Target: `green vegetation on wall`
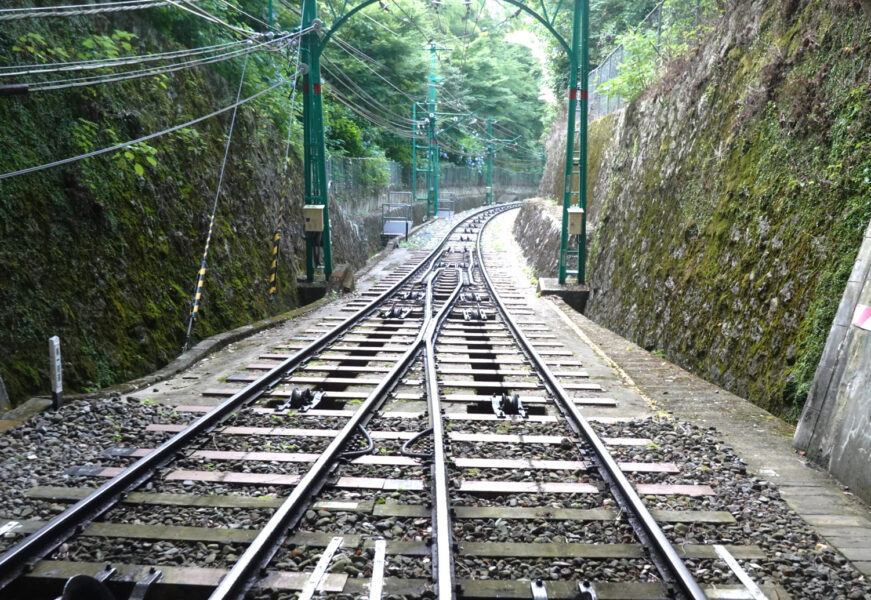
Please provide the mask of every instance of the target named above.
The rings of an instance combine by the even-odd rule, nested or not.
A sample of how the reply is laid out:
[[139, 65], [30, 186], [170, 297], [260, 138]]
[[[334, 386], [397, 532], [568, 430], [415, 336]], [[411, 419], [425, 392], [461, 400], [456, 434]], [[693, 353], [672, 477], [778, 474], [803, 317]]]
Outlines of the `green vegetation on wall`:
[[745, 12], [727, 15], [692, 54], [671, 64], [664, 76], [621, 114], [593, 123], [591, 134], [593, 235], [588, 268], [593, 295], [587, 305], [590, 316], [649, 348], [662, 348], [672, 360], [788, 419], [795, 420], [801, 410], [865, 228], [871, 218], [871, 93], [866, 66], [871, 62], [871, 29], [860, 8], [849, 3], [783, 1]]
[[[98, 388], [145, 373], [173, 359], [181, 349], [231, 114], [227, 113], [194, 126], [123, 150], [52, 169], [0, 181], [0, 373], [14, 401], [47, 389], [47, 337], [61, 336], [67, 391], [74, 392]], [[296, 306], [294, 242], [287, 236], [280, 270], [278, 299], [270, 303], [266, 295], [272, 236], [281, 190], [299, 197], [298, 183], [281, 178], [284, 153], [281, 111], [288, 97], [285, 91], [239, 109], [211, 246], [202, 308], [196, 330], [197, 339]], [[241, 71], [241, 59], [214, 70], [190, 70], [154, 78], [0, 98], [0, 172], [8, 172], [123, 142], [206, 114], [233, 102]], [[66, 19], [62, 29], [46, 20], [11, 22], [0, 28], [0, 64], [22, 64], [179, 49], [169, 23], [158, 30], [148, 19], [121, 16]], [[250, 58], [243, 97], [264, 88], [263, 78], [274, 73], [268, 56]]]

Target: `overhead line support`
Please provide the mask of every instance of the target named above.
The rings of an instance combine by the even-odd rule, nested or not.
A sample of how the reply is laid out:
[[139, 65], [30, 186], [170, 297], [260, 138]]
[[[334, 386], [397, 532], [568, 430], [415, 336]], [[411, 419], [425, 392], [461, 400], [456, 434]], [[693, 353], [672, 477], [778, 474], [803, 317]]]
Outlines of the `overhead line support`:
[[318, 247], [323, 249], [323, 267], [325, 279], [329, 279], [332, 271], [331, 235], [324, 135], [320, 57], [323, 47], [318, 34], [321, 29], [317, 14], [316, 0], [303, 0], [301, 26], [303, 30], [315, 27], [303, 36], [300, 43], [300, 61], [305, 67], [302, 83], [303, 100], [304, 156], [304, 196], [306, 205], [323, 205], [323, 231], [317, 233], [309, 232], [306, 236], [306, 281], [313, 282], [318, 260]]
[[[578, 284], [585, 284], [586, 240], [587, 107], [588, 92], [587, 88], [589, 65], [589, 0], [575, 0], [573, 9], [572, 34], [568, 55], [570, 64], [567, 115], [566, 146], [562, 220], [559, 265], [559, 283], [564, 284], [569, 274], [576, 274]], [[569, 217], [569, 210], [573, 205], [577, 195], [577, 205], [583, 212], [581, 216], [582, 221], [581, 232], [578, 236], [578, 250], [568, 250], [569, 235], [568, 231]], [[569, 272], [567, 268], [568, 256], [577, 255], [577, 270]], [[575, 127], [578, 116], [578, 109], [580, 109], [580, 121], [578, 133], [579, 149], [575, 152]], [[577, 190], [572, 189], [577, 179]]]
[[493, 120], [488, 118], [486, 122], [487, 126], [488, 143], [487, 148], [486, 177], [486, 190], [485, 205], [492, 205], [494, 200], [493, 191], [493, 163], [495, 156], [493, 133]]

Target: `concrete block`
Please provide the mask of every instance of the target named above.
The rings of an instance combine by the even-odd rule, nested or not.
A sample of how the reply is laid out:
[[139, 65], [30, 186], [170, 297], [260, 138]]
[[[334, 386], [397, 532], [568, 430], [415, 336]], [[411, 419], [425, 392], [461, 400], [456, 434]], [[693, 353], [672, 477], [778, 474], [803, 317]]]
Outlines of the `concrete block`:
[[297, 293], [299, 297], [300, 304], [303, 305], [309, 304], [324, 297], [326, 294], [326, 283], [323, 281], [308, 282], [303, 279], [297, 281]]
[[570, 307], [583, 314], [590, 291], [588, 286], [570, 283], [560, 284], [558, 278], [540, 278], [538, 282], [538, 291], [542, 296], [551, 295], [555, 295], [561, 297]]
[[332, 272], [326, 287], [326, 294], [334, 293], [341, 294], [351, 292], [355, 290], [355, 277], [354, 272], [350, 265], [346, 264], [341, 264], [336, 266]]

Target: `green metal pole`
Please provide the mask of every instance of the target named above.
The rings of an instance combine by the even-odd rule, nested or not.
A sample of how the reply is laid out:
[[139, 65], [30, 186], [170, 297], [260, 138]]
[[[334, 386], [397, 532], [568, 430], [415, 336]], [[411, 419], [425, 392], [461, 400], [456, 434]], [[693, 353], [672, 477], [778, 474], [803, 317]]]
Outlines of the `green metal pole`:
[[562, 220], [558, 277], [560, 285], [565, 283], [567, 274], [566, 262], [568, 246], [568, 210], [571, 205], [573, 167], [575, 160], [574, 151], [576, 111], [578, 95], [578, 62], [581, 28], [581, 20], [582, 6], [587, 5], [587, 0], [575, 0], [573, 9], [572, 32], [569, 60], [570, 65], [567, 113], [566, 152], [564, 175], [564, 186]]
[[427, 107], [428, 115], [428, 139], [429, 167], [430, 171], [429, 182], [427, 216], [431, 215], [438, 216], [439, 176], [439, 150], [436, 137], [436, 84], [439, 80], [437, 76], [437, 46], [434, 42], [430, 45], [431, 61], [431, 73], [429, 77], [429, 95]]
[[[323, 249], [324, 271], [325, 279], [330, 277], [332, 269], [329, 211], [327, 189], [320, 65], [321, 46], [317, 30], [304, 34], [301, 41], [300, 52], [300, 60], [307, 68], [302, 80], [304, 135], [304, 164], [305, 204], [323, 204], [324, 226], [320, 242]], [[305, 29], [313, 25], [317, 20], [316, 0], [305, 0], [303, 4], [301, 28]], [[316, 240], [306, 237], [306, 279], [311, 283], [314, 279], [314, 247], [318, 245]]]
[[273, 0], [268, 0], [268, 23], [270, 27], [272, 27], [274, 22]]
[[417, 146], [418, 142], [416, 138], [417, 132], [416, 103], [414, 101], [412, 104], [412, 152], [411, 181], [412, 203], [413, 205], [417, 197], [416, 177], [417, 171]]
[[588, 90], [589, 68], [589, 37], [590, 21], [589, 0], [581, 0], [582, 15], [581, 20], [582, 28], [581, 32], [580, 91], [580, 111], [579, 152], [578, 159], [580, 167], [579, 172], [579, 206], [584, 212], [582, 216], [582, 230], [578, 243], [578, 284], [585, 284], [586, 248], [586, 225], [587, 191], [588, 129]]
[[493, 187], [493, 164], [494, 158], [493, 133], [493, 121], [488, 118], [487, 123], [488, 142], [487, 151], [486, 180], [487, 192], [486, 191], [485, 205], [492, 205], [494, 200]]

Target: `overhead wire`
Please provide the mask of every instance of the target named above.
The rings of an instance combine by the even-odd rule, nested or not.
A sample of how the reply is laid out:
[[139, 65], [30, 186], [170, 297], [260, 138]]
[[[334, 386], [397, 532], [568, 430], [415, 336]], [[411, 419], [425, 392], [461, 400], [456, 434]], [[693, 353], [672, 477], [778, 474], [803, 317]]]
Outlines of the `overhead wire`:
[[265, 46], [272, 44], [280, 44], [296, 36], [298, 34], [289, 34], [286, 36], [255, 45], [212, 56], [176, 63], [117, 73], [95, 75], [44, 82], [27, 83], [28, 91], [47, 91], [109, 83], [154, 76], [165, 74], [198, 66], [220, 62], [247, 55], [263, 50]]
[[343, 80], [347, 90], [355, 91], [360, 98], [371, 105], [375, 106], [388, 113], [401, 122], [406, 123], [410, 126], [415, 122], [407, 116], [398, 114], [369, 94], [351, 79], [341, 68], [328, 58], [324, 56], [324, 62], [331, 66], [329, 68], [323, 67], [334, 79]]
[[250, 38], [257, 33], [252, 30], [246, 30], [235, 26], [222, 20], [197, 6], [193, 5], [195, 0], [164, 0], [168, 3], [184, 11], [226, 28], [242, 36]]
[[217, 0], [222, 4], [232, 9], [250, 19], [264, 26], [265, 27], [274, 31], [281, 31], [278, 27], [272, 25], [234, 5], [226, 0]]
[[30, 18], [58, 17], [81, 16], [85, 15], [146, 9], [171, 5], [170, 0], [121, 0], [123, 1], [56, 6], [11, 8], [0, 9], [0, 21], [16, 20]]
[[353, 54], [349, 53], [349, 55], [356, 59], [363, 66], [377, 77], [384, 82], [393, 90], [401, 95], [406, 99], [413, 102], [416, 100], [413, 97], [400, 88], [386, 77], [382, 75], [370, 67], [364, 62]]
[[235, 41], [195, 48], [140, 55], [132, 55], [113, 58], [99, 58], [76, 61], [72, 61], [26, 65], [8, 65], [0, 66], [0, 77], [15, 76], [108, 68], [119, 66], [194, 56], [211, 52], [245, 45], [248, 40], [237, 40]]
[[403, 137], [419, 137], [409, 132], [413, 128], [395, 122], [349, 98], [332, 84], [328, 89], [335, 98], [353, 112], [376, 125], [390, 132]]
[[266, 88], [230, 105], [189, 121], [132, 140], [64, 159], [0, 174], [0, 180], [31, 173], [79, 161], [126, 148], [185, 128], [209, 119], [252, 101], [287, 83], [290, 79], [282, 79]]

